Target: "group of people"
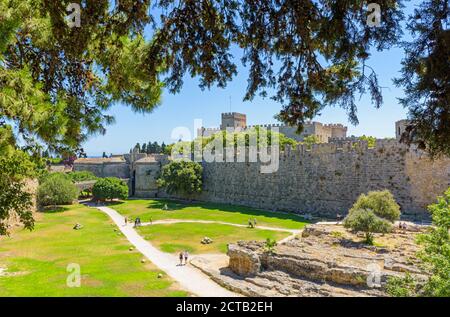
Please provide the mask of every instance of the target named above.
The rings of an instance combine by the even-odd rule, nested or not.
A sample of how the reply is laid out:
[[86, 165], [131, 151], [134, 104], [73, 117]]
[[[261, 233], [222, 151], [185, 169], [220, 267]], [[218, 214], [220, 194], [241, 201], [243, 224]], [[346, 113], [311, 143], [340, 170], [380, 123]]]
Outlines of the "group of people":
[[[138, 216], [134, 221], [134, 227], [141, 226], [141, 220]], [[129, 220], [128, 217], [126, 217], [124, 218], [125, 226], [127, 226]], [[131, 219], [130, 220], [131, 222]]]
[[404, 223], [400, 222], [399, 223], [399, 229], [403, 229], [404, 231], [407, 230], [407, 224], [403, 222]]
[[248, 222], [248, 227], [252, 228], [256, 227], [256, 223], [257, 224], [256, 218], [252, 218], [254, 219], [249, 219]]
[[188, 261], [189, 254], [187, 250], [180, 252], [179, 255], [180, 264], [179, 264], [180, 266], [183, 265], [183, 259], [184, 261], [184, 265], [186, 265]]

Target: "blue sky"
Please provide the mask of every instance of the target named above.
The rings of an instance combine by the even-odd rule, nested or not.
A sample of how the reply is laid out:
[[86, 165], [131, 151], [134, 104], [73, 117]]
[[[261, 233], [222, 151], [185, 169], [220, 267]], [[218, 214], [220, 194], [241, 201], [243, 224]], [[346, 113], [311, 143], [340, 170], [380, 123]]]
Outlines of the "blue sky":
[[[263, 99], [259, 97], [250, 102], [242, 102], [247, 86], [248, 70], [237, 59], [238, 71], [238, 75], [229, 83], [225, 89], [217, 88], [202, 91], [198, 85], [198, 79], [186, 77], [182, 90], [176, 96], [164, 91], [161, 105], [149, 114], [133, 113], [130, 108], [119, 104], [109, 111], [116, 119], [116, 123], [108, 127], [105, 135], [92, 136], [83, 146], [88, 156], [98, 156], [103, 152], [116, 154], [125, 153], [137, 142], [141, 143], [152, 141], [171, 143], [177, 140], [171, 139], [171, 133], [174, 128], [182, 126], [190, 129], [194, 133], [194, 119], [202, 119], [204, 127], [218, 127], [220, 123], [220, 113], [230, 111], [230, 96], [231, 98], [231, 111], [245, 113], [249, 125], [257, 124], [276, 123], [274, 116], [281, 109], [281, 105], [268, 98]], [[402, 96], [402, 90], [392, 85], [392, 79], [399, 75], [403, 53], [402, 48], [392, 48], [386, 51], [373, 53], [368, 64], [375, 69], [379, 77], [379, 86], [386, 87], [383, 91], [384, 105], [379, 109], [375, 109], [371, 103], [368, 95], [364, 95], [361, 99], [357, 99], [359, 125], [355, 126], [351, 125], [344, 110], [338, 107], [327, 108], [313, 120], [325, 123], [341, 123], [348, 126], [348, 135], [371, 135], [379, 138], [395, 136], [394, 122], [406, 117], [407, 111], [399, 104], [397, 98]], [[406, 14], [411, 11], [412, 6], [409, 2], [405, 11]], [[240, 52], [237, 50], [233, 52], [236, 59], [240, 58]]]

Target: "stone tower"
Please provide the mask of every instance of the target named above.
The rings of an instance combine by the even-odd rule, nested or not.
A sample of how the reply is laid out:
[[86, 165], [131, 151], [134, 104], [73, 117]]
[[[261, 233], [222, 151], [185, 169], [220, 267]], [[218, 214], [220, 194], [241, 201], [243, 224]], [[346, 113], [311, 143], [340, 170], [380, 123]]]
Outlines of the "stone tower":
[[220, 128], [221, 130], [225, 130], [228, 128], [232, 128], [232, 129], [237, 131], [244, 130], [247, 125], [246, 120], [246, 115], [244, 114], [239, 113], [235, 112], [230, 112], [232, 113], [222, 113], [221, 118], [221, 124]]
[[396, 138], [399, 142], [400, 140], [402, 135], [405, 131], [407, 124], [408, 126], [409, 121], [405, 119], [401, 120], [400, 120], [396, 122], [395, 121], [395, 126], [396, 132], [395, 130]]

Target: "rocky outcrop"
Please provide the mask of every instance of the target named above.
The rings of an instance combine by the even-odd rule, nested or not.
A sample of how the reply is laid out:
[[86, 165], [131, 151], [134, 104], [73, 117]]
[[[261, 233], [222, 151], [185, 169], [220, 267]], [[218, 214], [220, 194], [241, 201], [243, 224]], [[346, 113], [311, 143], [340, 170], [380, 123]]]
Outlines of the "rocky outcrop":
[[227, 254], [230, 259], [229, 264], [229, 268], [235, 273], [241, 276], [253, 276], [259, 273], [261, 269], [260, 257], [257, 251], [263, 246], [260, 243], [254, 242], [251, 244], [246, 244], [243, 242], [239, 242], [236, 244], [232, 244], [228, 246], [228, 250]]
[[[376, 235], [375, 240], [384, 246], [365, 246], [358, 235], [348, 232], [341, 225], [308, 225], [301, 236], [276, 247], [273, 252], [266, 252], [264, 244], [251, 241], [229, 245], [229, 264], [228, 269], [233, 273], [243, 278], [243, 289], [251, 289], [253, 296], [366, 296], [381, 296], [386, 295], [384, 289], [389, 277], [400, 276], [407, 272], [420, 279], [425, 279], [426, 273], [420, 270], [415, 254], [419, 248], [414, 242], [416, 232], [405, 232], [401, 231], [386, 235]], [[254, 286], [249, 287], [248, 282]]]

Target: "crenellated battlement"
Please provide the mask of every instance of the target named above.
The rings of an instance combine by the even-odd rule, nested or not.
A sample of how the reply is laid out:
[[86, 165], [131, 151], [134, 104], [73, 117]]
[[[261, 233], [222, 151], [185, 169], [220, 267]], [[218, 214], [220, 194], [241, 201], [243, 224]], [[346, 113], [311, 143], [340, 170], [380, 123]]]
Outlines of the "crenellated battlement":
[[236, 112], [225, 112], [227, 113], [222, 113], [221, 116], [224, 117], [247, 117], [245, 116], [247, 115]]
[[[232, 203], [260, 208], [306, 213], [330, 217], [346, 213], [360, 194], [375, 190], [390, 190], [402, 209], [402, 215], [419, 219], [427, 218], [426, 206], [431, 203], [450, 186], [450, 158], [432, 161], [424, 152], [411, 148], [392, 139], [378, 139], [374, 147], [369, 148], [366, 141], [345, 142], [341, 144], [333, 143], [315, 144], [311, 146], [300, 144], [293, 147], [287, 145], [280, 154], [279, 161], [275, 163], [277, 167], [273, 172], [265, 173], [260, 168], [274, 166], [274, 158], [268, 163], [247, 160], [223, 163], [219, 162], [203, 162], [204, 174], [204, 190], [200, 196], [200, 200]], [[250, 148], [245, 149], [245, 159], [250, 158]], [[261, 153], [267, 152], [262, 148]], [[238, 154], [244, 154], [238, 150]]]
[[326, 154], [349, 153], [351, 152], [360, 154], [369, 153], [376, 151], [380, 152], [385, 150], [402, 152], [410, 150], [412, 154], [418, 151], [414, 149], [410, 149], [405, 145], [393, 139], [377, 139], [375, 147], [371, 148], [368, 147], [368, 142], [360, 140], [356, 141], [351, 141], [339, 144], [340, 143], [320, 143], [309, 146], [305, 144], [299, 144], [294, 147], [290, 145], [286, 145], [284, 151], [280, 152], [280, 156], [286, 157], [293, 156], [301, 156], [307, 153], [310, 154]]

